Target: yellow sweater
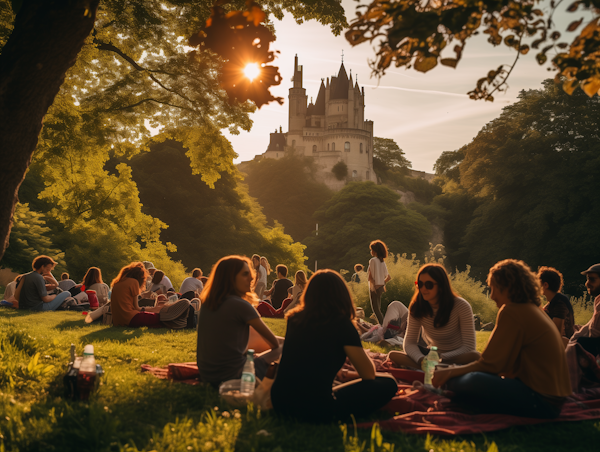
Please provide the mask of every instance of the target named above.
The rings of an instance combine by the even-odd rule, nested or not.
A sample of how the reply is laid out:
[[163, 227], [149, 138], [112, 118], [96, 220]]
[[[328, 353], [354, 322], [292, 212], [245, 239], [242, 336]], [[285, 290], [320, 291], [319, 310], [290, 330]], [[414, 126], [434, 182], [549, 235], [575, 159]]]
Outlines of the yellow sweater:
[[507, 303], [498, 312], [496, 326], [479, 361], [466, 365], [463, 370], [470, 372], [485, 372], [520, 380], [529, 387], [542, 395], [561, 397], [572, 395], [564, 346], [556, 326], [543, 310], [532, 303], [521, 304]]

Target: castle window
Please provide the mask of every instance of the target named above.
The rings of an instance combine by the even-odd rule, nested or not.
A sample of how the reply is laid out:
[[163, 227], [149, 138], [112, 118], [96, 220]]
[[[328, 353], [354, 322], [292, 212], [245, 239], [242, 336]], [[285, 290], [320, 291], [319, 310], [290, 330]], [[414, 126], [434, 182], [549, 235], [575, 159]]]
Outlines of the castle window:
[[357, 171], [355, 170], [352, 171], [352, 176], [353, 178], [357, 178]]
[[363, 152], [363, 143], [360, 143], [360, 154], [364, 153]]
[[350, 142], [345, 142], [344, 147], [344, 148], [346, 152], [350, 152]]
[[335, 151], [335, 142], [333, 142], [332, 145], [332, 151]]
[[312, 149], [313, 153], [317, 153], [317, 146], [315, 145], [313, 145]]

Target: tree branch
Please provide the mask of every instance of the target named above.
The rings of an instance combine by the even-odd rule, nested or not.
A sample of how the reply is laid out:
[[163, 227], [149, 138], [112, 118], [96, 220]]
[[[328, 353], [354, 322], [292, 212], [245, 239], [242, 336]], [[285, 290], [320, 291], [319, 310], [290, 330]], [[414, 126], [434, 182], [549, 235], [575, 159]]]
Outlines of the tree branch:
[[117, 108], [111, 108], [104, 111], [119, 111], [124, 110], [138, 106], [146, 102], [154, 102], [176, 108], [193, 112], [197, 112], [190, 108], [182, 106], [169, 103], [152, 98], [145, 98], [133, 104]]

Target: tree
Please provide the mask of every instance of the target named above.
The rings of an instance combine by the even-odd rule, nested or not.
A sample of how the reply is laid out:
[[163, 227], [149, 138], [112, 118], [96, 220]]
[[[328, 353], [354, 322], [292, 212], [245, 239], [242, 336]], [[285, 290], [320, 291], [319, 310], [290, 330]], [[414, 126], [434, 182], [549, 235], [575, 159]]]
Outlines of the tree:
[[600, 115], [600, 100], [598, 96], [590, 98], [580, 91], [569, 96], [548, 79], [541, 90], [521, 91], [517, 103], [504, 108], [500, 117], [487, 124], [472, 142], [464, 148], [464, 159], [459, 165], [462, 190], [478, 200], [479, 207], [475, 210], [464, 235], [462, 245], [468, 252], [467, 262], [471, 263], [478, 276], [483, 276], [496, 261], [509, 257], [522, 259], [534, 268], [541, 265], [552, 265], [563, 272], [571, 290], [582, 282], [579, 272], [597, 261], [596, 242], [596, 226], [600, 221], [600, 205], [597, 200], [597, 176], [600, 169], [600, 137], [597, 126], [597, 119]]
[[340, 181], [345, 179], [348, 175], [348, 168], [347, 164], [343, 161], [338, 161], [332, 168], [331, 172], [335, 175], [336, 179], [340, 180]]
[[358, 262], [365, 264], [369, 258], [368, 244], [373, 240], [378, 239], [385, 241], [391, 253], [400, 254], [414, 254], [421, 256], [429, 247], [428, 242], [431, 236], [431, 228], [427, 219], [420, 214], [405, 207], [399, 201], [399, 195], [386, 187], [376, 185], [372, 182], [354, 182], [347, 185], [333, 196], [324, 206], [315, 213], [314, 217], [319, 226], [318, 234], [306, 239], [307, 253], [311, 259], [317, 260], [319, 268], [348, 269]]
[[244, 165], [241, 170], [246, 173], [245, 182], [249, 188], [249, 194], [257, 199], [271, 225], [275, 221], [284, 226], [286, 233], [290, 234], [296, 241], [301, 241], [315, 230], [313, 215], [334, 193], [324, 184], [316, 181], [314, 177], [315, 171], [312, 158], [291, 155], [280, 159], [265, 159], [255, 160]]
[[[488, 0], [476, 2], [461, 0], [445, 0], [424, 2], [417, 0], [374, 0], [371, 4], [358, 6], [357, 16], [346, 33], [346, 38], [352, 45], [376, 41], [378, 46], [376, 59], [370, 63], [374, 73], [381, 77], [393, 62], [396, 67], [412, 67], [419, 72], [427, 72], [439, 64], [455, 68], [459, 62], [469, 39], [481, 32], [488, 35], [488, 42], [494, 46], [503, 44], [517, 53], [511, 66], [501, 65], [478, 80], [475, 88], [468, 93], [471, 98], [493, 101], [493, 93], [506, 90], [508, 77], [521, 55], [525, 55], [532, 49], [537, 50], [536, 59], [540, 66], [548, 62], [548, 52], [552, 50], [557, 52], [551, 61], [553, 69], [558, 71], [556, 81], [562, 83], [563, 89], [570, 94], [579, 86], [590, 97], [597, 93], [600, 87], [600, 5], [594, 1], [572, 1], [566, 10], [572, 14], [579, 11], [587, 15], [587, 24], [581, 29], [584, 18], [571, 22], [565, 30], [571, 32], [580, 29], [580, 33], [571, 43], [559, 42], [561, 36], [552, 17], [562, 1], [545, 2], [547, 11], [536, 7], [544, 2], [540, 0], [514, 0], [508, 1]], [[453, 50], [454, 56], [448, 55]]]
[[200, 175], [193, 175], [186, 151], [180, 143], [170, 141], [152, 146], [151, 152], [135, 156], [130, 163], [133, 170], [133, 177], [139, 189], [144, 212], [169, 224], [168, 228], [161, 232], [162, 239], [177, 246], [177, 251], [171, 250], [171, 256], [189, 268], [201, 267], [207, 275], [214, 263], [223, 256], [231, 254], [251, 255], [257, 253], [266, 256], [270, 262], [286, 264], [292, 272], [304, 268], [304, 246], [294, 241], [279, 224], [269, 227], [258, 203], [249, 196], [239, 174], [223, 174], [212, 190], [203, 182]]
[[405, 157], [404, 152], [393, 139], [386, 138], [374, 137], [373, 142], [373, 164], [376, 171], [378, 167], [387, 169], [402, 168], [407, 169], [412, 167], [411, 162]]
[[[234, 133], [241, 128], [249, 131], [251, 124], [247, 114], [254, 109], [253, 104], [232, 102], [221, 88], [218, 76], [222, 63], [218, 56], [207, 51], [185, 52], [185, 40], [204, 27], [212, 6], [209, 0], [167, 0], [163, 1], [77, 0], [54, 2], [39, 0], [11, 1], [16, 13], [13, 26], [10, 5], [4, 0], [0, 4], [0, 44], [9, 35], [0, 55], [0, 160], [3, 164], [0, 184], [0, 254], [4, 252], [17, 193], [35, 149], [44, 118], [60, 88], [63, 104], [56, 111], [75, 108], [83, 120], [81, 133], [95, 139], [97, 147], [79, 150], [84, 154], [109, 151], [119, 155], [132, 154], [150, 138], [145, 122], [155, 127], [163, 127], [163, 138], [179, 139], [188, 148], [193, 166], [210, 186], [223, 171], [233, 172], [233, 152], [223, 144], [220, 128], [229, 128]], [[290, 11], [298, 21], [314, 18], [331, 25], [334, 32], [339, 32], [346, 22], [338, 0], [306, 1], [283, 0], [277, 3], [263, 0], [260, 4], [267, 16], [281, 17], [284, 11]], [[54, 129], [55, 135], [71, 133], [72, 127], [67, 121]], [[243, 1], [218, 2], [233, 11], [242, 7]]]

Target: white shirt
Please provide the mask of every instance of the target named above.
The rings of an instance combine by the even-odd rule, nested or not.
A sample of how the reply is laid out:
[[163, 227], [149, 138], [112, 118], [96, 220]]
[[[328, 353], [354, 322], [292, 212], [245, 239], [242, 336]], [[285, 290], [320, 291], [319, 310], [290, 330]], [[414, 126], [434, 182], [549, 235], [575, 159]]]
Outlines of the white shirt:
[[266, 288], [267, 282], [267, 278], [266, 269], [261, 265], [259, 265], [258, 270], [257, 269], [259, 275], [258, 282], [260, 283], [264, 283], [264, 284]]
[[409, 313], [408, 308], [404, 304], [399, 301], [393, 301], [388, 305], [385, 316], [383, 322], [382, 328], [385, 332], [391, 320], [400, 320], [400, 328], [402, 332], [402, 327], [407, 321]]
[[[372, 257], [369, 262], [368, 272], [374, 280], [375, 286], [384, 286], [386, 277], [389, 275], [387, 267], [384, 261], [383, 262], [377, 257]], [[375, 290], [377, 288], [372, 286], [371, 290]]]
[[192, 291], [196, 292], [197, 291], [202, 291], [203, 287], [203, 282], [198, 279], [194, 277], [187, 277], [183, 282], [180, 288], [180, 289], [179, 293], [184, 294], [187, 292]]
[[168, 289], [174, 289], [174, 288], [169, 278], [165, 275], [159, 284], [165, 285], [164, 286]]

